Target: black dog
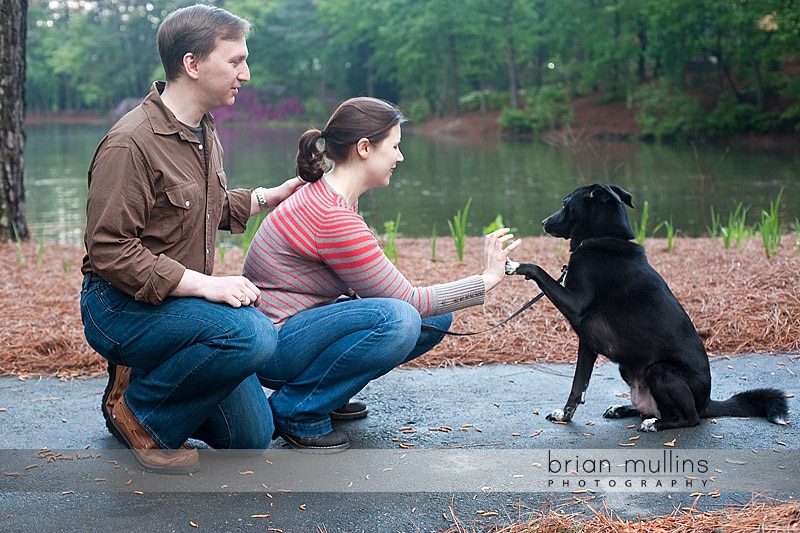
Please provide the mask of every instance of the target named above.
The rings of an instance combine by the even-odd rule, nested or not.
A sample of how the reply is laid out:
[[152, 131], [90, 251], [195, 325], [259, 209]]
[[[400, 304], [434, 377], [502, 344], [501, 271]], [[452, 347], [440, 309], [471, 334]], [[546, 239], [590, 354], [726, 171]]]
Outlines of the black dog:
[[630, 193], [618, 187], [595, 184], [579, 188], [564, 199], [562, 208], [543, 221], [544, 230], [550, 235], [570, 240], [571, 253], [563, 286], [537, 265], [507, 261], [506, 273], [523, 275], [537, 283], [543, 292], [567, 319], [579, 337], [578, 357], [571, 391], [563, 410], [556, 410], [546, 417], [552, 421], [570, 421], [579, 402], [583, 402], [597, 354], [602, 354], [619, 365], [621, 376], [631, 388], [631, 405], [609, 407], [602, 415], [607, 418], [619, 418], [636, 415], [647, 417], [637, 429], [647, 432], [698, 425], [701, 418], [724, 416], [750, 417], [761, 416], [776, 424], [786, 424], [788, 410], [784, 392], [774, 389], [757, 389], [739, 393], [725, 401], [710, 401], [711, 380], [708, 357], [701, 339], [688, 316], [663, 279], [648, 263], [643, 247], [631, 241], [634, 237], [624, 205], [633, 206]]

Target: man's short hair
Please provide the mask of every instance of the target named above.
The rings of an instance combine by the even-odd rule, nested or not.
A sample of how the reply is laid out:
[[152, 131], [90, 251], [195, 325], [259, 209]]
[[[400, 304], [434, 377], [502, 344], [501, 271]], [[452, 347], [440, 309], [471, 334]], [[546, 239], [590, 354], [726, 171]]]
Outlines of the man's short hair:
[[247, 21], [221, 8], [199, 4], [176, 10], [169, 14], [160, 25], [157, 35], [158, 50], [165, 72], [167, 81], [176, 80], [183, 72], [183, 57], [190, 52], [199, 60], [205, 59], [215, 48], [218, 40], [235, 41], [246, 37], [253, 26]]

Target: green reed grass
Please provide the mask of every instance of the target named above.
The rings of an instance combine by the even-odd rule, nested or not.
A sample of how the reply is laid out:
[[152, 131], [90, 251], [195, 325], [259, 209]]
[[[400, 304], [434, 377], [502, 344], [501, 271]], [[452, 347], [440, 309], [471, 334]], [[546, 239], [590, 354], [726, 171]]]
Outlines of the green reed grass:
[[448, 220], [448, 226], [456, 248], [457, 257], [459, 262], [463, 261], [463, 255], [466, 238], [466, 229], [469, 209], [472, 201], [471, 196], [466, 203], [464, 209], [457, 212], [452, 221]]
[[748, 238], [752, 236], [754, 232], [752, 227], [748, 226], [746, 221], [748, 212], [750, 208], [745, 206], [740, 202], [736, 206], [733, 212], [729, 214], [727, 225], [720, 225], [720, 234], [723, 240], [725, 249], [729, 249], [732, 241], [736, 241], [738, 250], [742, 252], [744, 241]]
[[646, 236], [649, 217], [649, 203], [645, 199], [642, 209], [639, 222], [634, 222], [634, 230], [636, 242], [640, 245], [644, 243]]
[[44, 233], [44, 224], [40, 230], [38, 250], [37, 263], [37, 267], [41, 267], [43, 263], [44, 257], [45, 244]]
[[761, 234], [765, 252], [767, 258], [772, 258], [777, 255], [777, 251], [780, 246], [783, 227], [779, 217], [779, 211], [781, 198], [784, 190], [782, 188], [774, 201], [770, 202], [769, 210], [762, 210], [761, 221], [759, 228]]
[[395, 221], [384, 221], [385, 238], [384, 253], [393, 263], [396, 263], [398, 258], [398, 254], [395, 241], [399, 231], [400, 225], [401, 215], [399, 212]]
[[249, 220], [244, 233], [243, 232], [242, 241], [243, 253], [246, 255], [257, 231], [266, 217], [268, 213], [262, 212]]
[[483, 235], [487, 235], [498, 229], [505, 227], [502, 215], [498, 214], [494, 220], [488, 225], [483, 228]]
[[796, 218], [793, 224], [794, 231], [796, 232], [796, 242], [798, 249], [799, 253], [800, 251], [800, 218]]
[[437, 229], [436, 225], [434, 224], [432, 229], [431, 238], [431, 260], [435, 262], [437, 258], [436, 254], [437, 238], [438, 238]]
[[16, 254], [18, 263], [20, 267], [24, 266], [25, 260], [22, 250], [21, 241], [16, 224], [12, 219], [11, 223], [12, 229], [15, 237], [16, 249]]
[[676, 232], [672, 219], [671, 217], [669, 221], [665, 220], [661, 222], [655, 227], [653, 231], [654, 236], [662, 227], [665, 228], [667, 241], [667, 251], [672, 252], [674, 245], [674, 240]]
[[711, 226], [707, 227], [707, 229], [711, 238], [715, 238], [720, 235], [721, 221], [721, 215], [715, 211], [714, 207], [712, 205], [710, 209]]

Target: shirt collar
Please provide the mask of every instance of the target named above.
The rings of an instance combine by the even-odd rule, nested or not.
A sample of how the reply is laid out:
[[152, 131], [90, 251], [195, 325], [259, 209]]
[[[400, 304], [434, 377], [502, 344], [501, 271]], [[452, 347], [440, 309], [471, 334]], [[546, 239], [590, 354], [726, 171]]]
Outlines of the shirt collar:
[[[153, 84], [149, 93], [142, 104], [142, 108], [148, 118], [154, 133], [161, 135], [170, 135], [179, 133], [184, 128], [162, 101], [161, 94], [165, 88], [166, 82], [162, 81], [156, 81]], [[206, 112], [201, 120], [201, 124], [208, 132], [213, 133], [215, 130], [215, 123], [212, 115]]]

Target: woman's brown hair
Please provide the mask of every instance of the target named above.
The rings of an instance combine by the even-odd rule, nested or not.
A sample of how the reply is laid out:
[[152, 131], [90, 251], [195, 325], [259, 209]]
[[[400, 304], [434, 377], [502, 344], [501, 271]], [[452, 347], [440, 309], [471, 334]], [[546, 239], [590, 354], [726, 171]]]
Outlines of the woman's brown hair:
[[399, 109], [391, 103], [371, 97], [356, 97], [343, 102], [333, 113], [323, 130], [310, 129], [301, 135], [298, 148], [296, 172], [304, 181], [311, 182], [317, 181], [330, 167], [330, 163], [345, 161], [349, 155], [352, 148], [360, 139], [365, 138], [372, 144], [378, 145], [386, 138], [389, 132], [395, 125], [404, 123], [405, 119]]

